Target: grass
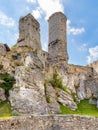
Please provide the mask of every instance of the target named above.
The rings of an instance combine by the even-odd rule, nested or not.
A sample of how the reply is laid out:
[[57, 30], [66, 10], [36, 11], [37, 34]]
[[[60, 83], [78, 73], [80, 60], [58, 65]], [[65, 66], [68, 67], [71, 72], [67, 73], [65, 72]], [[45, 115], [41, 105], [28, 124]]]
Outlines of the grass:
[[7, 117], [12, 116], [11, 107], [9, 102], [5, 101], [4, 102], [0, 102], [0, 117]]
[[60, 104], [61, 114], [75, 114], [84, 115], [93, 116], [97, 116], [98, 118], [98, 108], [96, 108], [96, 106], [92, 104], [89, 104], [88, 100], [82, 100], [78, 105], [78, 109], [74, 111], [69, 109], [69, 108], [64, 106]]

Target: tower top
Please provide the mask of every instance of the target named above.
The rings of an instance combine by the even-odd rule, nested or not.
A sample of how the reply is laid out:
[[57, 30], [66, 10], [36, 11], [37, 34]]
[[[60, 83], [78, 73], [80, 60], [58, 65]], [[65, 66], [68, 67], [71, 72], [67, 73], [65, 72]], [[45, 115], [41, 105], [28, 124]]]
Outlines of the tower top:
[[37, 23], [35, 24], [38, 24], [40, 26], [39, 22], [37, 21], [31, 13], [27, 14], [26, 16], [22, 17], [21, 17], [19, 21], [24, 21], [25, 19], [25, 21], [29, 19], [30, 19], [35, 22]]
[[41, 50], [40, 35], [40, 25], [38, 21], [34, 18], [32, 14], [29, 13], [29, 14], [21, 18], [20, 17], [19, 24], [19, 37], [17, 41], [17, 45], [19, 46], [23, 46], [21, 47], [25, 46], [33, 48], [33, 50]]
[[55, 61], [56, 63], [64, 61], [67, 63], [68, 61], [67, 45], [66, 29], [67, 19], [67, 18], [62, 12], [57, 12], [55, 13], [50, 16], [48, 21], [49, 25], [49, 41], [48, 46], [49, 56], [49, 60], [54, 62]]
[[[61, 15], [62, 16], [65, 17], [66, 20], [67, 20], [67, 17], [64, 15], [64, 13], [61, 12], [57, 12], [51, 15], [51, 16], [49, 17], [48, 22], [49, 22], [49, 20], [51, 20], [52, 17], [57, 17], [58, 16], [59, 17]], [[58, 16], [59, 15], [59, 16]]]

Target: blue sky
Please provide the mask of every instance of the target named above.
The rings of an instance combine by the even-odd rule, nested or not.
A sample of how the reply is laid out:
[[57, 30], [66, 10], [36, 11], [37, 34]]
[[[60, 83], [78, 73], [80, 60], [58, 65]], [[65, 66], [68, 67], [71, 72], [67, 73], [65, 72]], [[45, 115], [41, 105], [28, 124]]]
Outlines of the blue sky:
[[41, 30], [41, 40], [42, 46], [44, 50], [47, 50], [48, 44], [48, 24], [47, 20], [52, 13], [60, 11], [64, 13], [67, 17], [67, 42], [69, 58], [69, 63], [73, 64], [84, 65], [85, 65], [96, 60], [98, 60], [98, 1], [96, 0], [47, 0], [0, 0], [0, 42], [3, 43], [7, 43], [10, 47], [16, 44], [18, 36], [18, 24], [19, 18], [28, 14], [28, 13], [32, 13], [37, 20], [39, 21]]

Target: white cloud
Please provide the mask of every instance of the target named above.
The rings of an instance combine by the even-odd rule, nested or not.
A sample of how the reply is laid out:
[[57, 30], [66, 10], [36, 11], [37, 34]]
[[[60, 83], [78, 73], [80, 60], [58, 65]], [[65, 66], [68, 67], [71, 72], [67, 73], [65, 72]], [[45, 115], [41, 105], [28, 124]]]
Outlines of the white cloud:
[[30, 11], [30, 9], [27, 5], [25, 9], [27, 10], [25, 11]]
[[15, 22], [13, 18], [9, 17], [4, 13], [1, 11], [0, 12], [0, 25], [8, 26], [9, 27], [13, 27], [15, 24]]
[[56, 12], [60, 12], [58, 11], [64, 12], [64, 8], [62, 3], [61, 0], [38, 0], [39, 5], [42, 10], [46, 15], [46, 18], [44, 19], [48, 19], [50, 15]]
[[96, 60], [98, 60], [98, 46], [96, 46], [92, 48], [89, 48], [89, 56], [87, 56], [87, 62], [90, 63]]
[[40, 7], [36, 8], [38, 9], [32, 11], [32, 15], [37, 19], [40, 19], [41, 17], [42, 11]]
[[38, 19], [39, 18], [41, 18], [41, 14], [44, 13], [45, 13], [46, 17], [45, 16], [46, 21], [53, 13], [58, 12], [64, 12], [64, 8], [62, 2], [62, 0], [27, 0], [27, 2], [36, 3], [37, 1], [39, 5], [36, 10], [33, 10], [32, 13], [34, 16], [34, 17]]
[[78, 49], [78, 50], [83, 52], [86, 51], [87, 51], [87, 45], [89, 44], [85, 43], [81, 45]]
[[79, 28], [71, 27], [70, 23], [71, 25], [71, 21], [69, 20], [67, 20], [67, 31], [69, 35], [72, 34], [73, 35], [77, 35], [81, 34], [85, 32], [85, 30], [82, 26], [82, 28]]
[[27, 0], [27, 2], [31, 3], [35, 3], [37, 1], [35, 0]]

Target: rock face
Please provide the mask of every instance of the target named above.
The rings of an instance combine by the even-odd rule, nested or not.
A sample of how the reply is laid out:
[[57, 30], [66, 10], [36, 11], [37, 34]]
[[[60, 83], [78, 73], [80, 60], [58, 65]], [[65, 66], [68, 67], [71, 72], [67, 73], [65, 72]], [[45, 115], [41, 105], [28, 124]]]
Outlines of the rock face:
[[4, 89], [0, 88], [0, 99], [1, 101], [5, 101], [6, 100], [5, 93]]
[[28, 114], [34, 114], [32, 113], [39, 114], [46, 114], [47, 112], [47, 105], [45, 96], [44, 85], [44, 75], [43, 71], [40, 70], [40, 68], [42, 65], [42, 63], [36, 58], [35, 57], [37, 56], [31, 56], [32, 60], [27, 56], [28, 58], [28, 62], [26, 57], [26, 66], [20, 66], [16, 68], [15, 73], [16, 84], [14, 86], [12, 90], [10, 90], [10, 95], [9, 99], [13, 108], [13, 113]]
[[52, 114], [53, 113], [60, 113], [60, 108], [59, 104], [57, 100], [57, 97], [55, 89], [53, 88], [51, 84], [48, 83], [48, 85], [47, 83], [45, 87], [46, 99], [48, 107], [48, 113]]
[[6, 53], [6, 49], [4, 45], [5, 44], [0, 43], [0, 54], [3, 54], [1, 53], [5, 54]]
[[77, 105], [74, 100], [71, 94], [62, 90], [59, 89], [58, 92], [58, 100], [57, 98], [58, 102], [59, 102], [65, 106], [69, 107], [71, 110], [76, 110], [77, 109]]

